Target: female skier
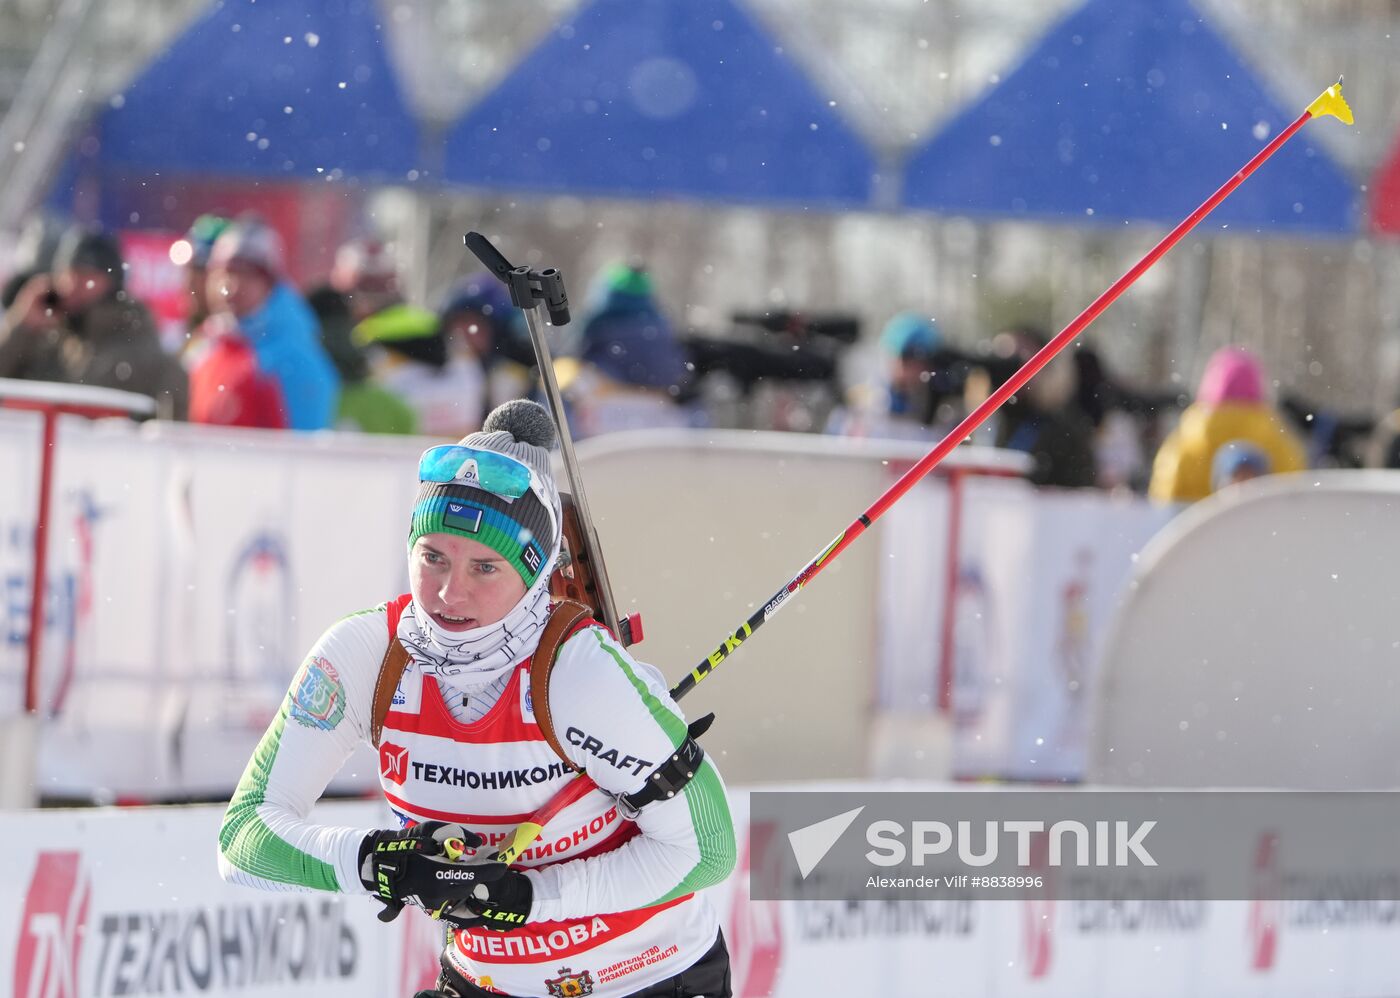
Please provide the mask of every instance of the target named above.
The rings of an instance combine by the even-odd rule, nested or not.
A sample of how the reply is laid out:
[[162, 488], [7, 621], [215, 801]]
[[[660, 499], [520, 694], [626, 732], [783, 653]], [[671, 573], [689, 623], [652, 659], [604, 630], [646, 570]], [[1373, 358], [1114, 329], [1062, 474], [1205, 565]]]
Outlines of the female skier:
[[[220, 871], [228, 881], [271, 890], [308, 889], [375, 895], [388, 921], [407, 903], [424, 908], [452, 925], [435, 995], [729, 996], [729, 960], [714, 912], [700, 889], [722, 881], [735, 866], [735, 834], [720, 773], [694, 744], [658, 670], [634, 660], [603, 626], [586, 619], [565, 635], [546, 686], [549, 716], [541, 726], [531, 694], [531, 661], [552, 610], [548, 583], [561, 547], [561, 504], [548, 459], [555, 433], [549, 414], [535, 403], [517, 399], [494, 410], [481, 432], [423, 453], [408, 538], [410, 593], [336, 622], [313, 646], [241, 778], [220, 831]], [[384, 830], [319, 825], [306, 820], [313, 804], [361, 739], [380, 748], [380, 786], [401, 827]], [[574, 769], [586, 771], [601, 789], [560, 812], [514, 868], [490, 861], [508, 833], [572, 778]], [[374, 716], [375, 691], [398, 643], [408, 660], [383, 719]]]

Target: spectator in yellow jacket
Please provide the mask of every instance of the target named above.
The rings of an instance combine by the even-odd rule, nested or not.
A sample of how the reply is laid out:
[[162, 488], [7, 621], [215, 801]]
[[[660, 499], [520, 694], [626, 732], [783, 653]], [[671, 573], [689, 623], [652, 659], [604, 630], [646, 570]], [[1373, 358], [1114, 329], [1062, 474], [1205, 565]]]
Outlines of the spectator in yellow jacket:
[[1283, 416], [1265, 400], [1262, 367], [1256, 356], [1241, 347], [1227, 347], [1216, 352], [1208, 362], [1194, 403], [1185, 410], [1177, 427], [1164, 441], [1155, 458], [1148, 494], [1161, 501], [1196, 501], [1212, 493], [1212, 466], [1218, 449], [1231, 442], [1254, 445], [1267, 459], [1270, 472], [1279, 473], [1303, 470], [1307, 466], [1302, 445], [1285, 426]]

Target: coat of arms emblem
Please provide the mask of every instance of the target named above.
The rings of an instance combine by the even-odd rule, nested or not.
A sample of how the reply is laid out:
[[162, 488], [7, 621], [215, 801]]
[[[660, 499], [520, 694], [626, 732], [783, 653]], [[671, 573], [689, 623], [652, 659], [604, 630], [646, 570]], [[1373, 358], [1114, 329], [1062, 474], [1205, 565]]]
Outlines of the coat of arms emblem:
[[574, 973], [567, 967], [563, 967], [558, 970], [560, 976], [545, 981], [548, 993], [552, 998], [581, 998], [593, 994], [593, 982], [589, 971]]

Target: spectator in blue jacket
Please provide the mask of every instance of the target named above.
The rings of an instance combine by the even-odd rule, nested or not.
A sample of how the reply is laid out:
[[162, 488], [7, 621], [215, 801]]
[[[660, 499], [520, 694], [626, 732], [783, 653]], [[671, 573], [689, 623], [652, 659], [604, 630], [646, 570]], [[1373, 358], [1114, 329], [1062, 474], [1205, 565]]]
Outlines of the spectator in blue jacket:
[[258, 365], [281, 385], [289, 428], [299, 430], [325, 429], [334, 425], [340, 383], [333, 364], [322, 347], [317, 319], [302, 297], [284, 277], [283, 249], [277, 233], [259, 220], [246, 218], [236, 221], [215, 242], [209, 258], [209, 299], [212, 310], [229, 312], [256, 354]]

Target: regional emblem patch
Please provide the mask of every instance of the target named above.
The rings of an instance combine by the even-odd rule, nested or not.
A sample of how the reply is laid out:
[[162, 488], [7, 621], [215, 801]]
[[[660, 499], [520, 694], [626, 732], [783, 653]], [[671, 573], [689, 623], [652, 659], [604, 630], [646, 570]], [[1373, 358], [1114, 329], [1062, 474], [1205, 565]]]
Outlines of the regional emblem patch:
[[345, 709], [345, 693], [343, 684], [334, 666], [322, 656], [306, 659], [290, 696], [289, 712], [292, 718], [303, 726], [328, 731], [333, 730], [343, 718]]

